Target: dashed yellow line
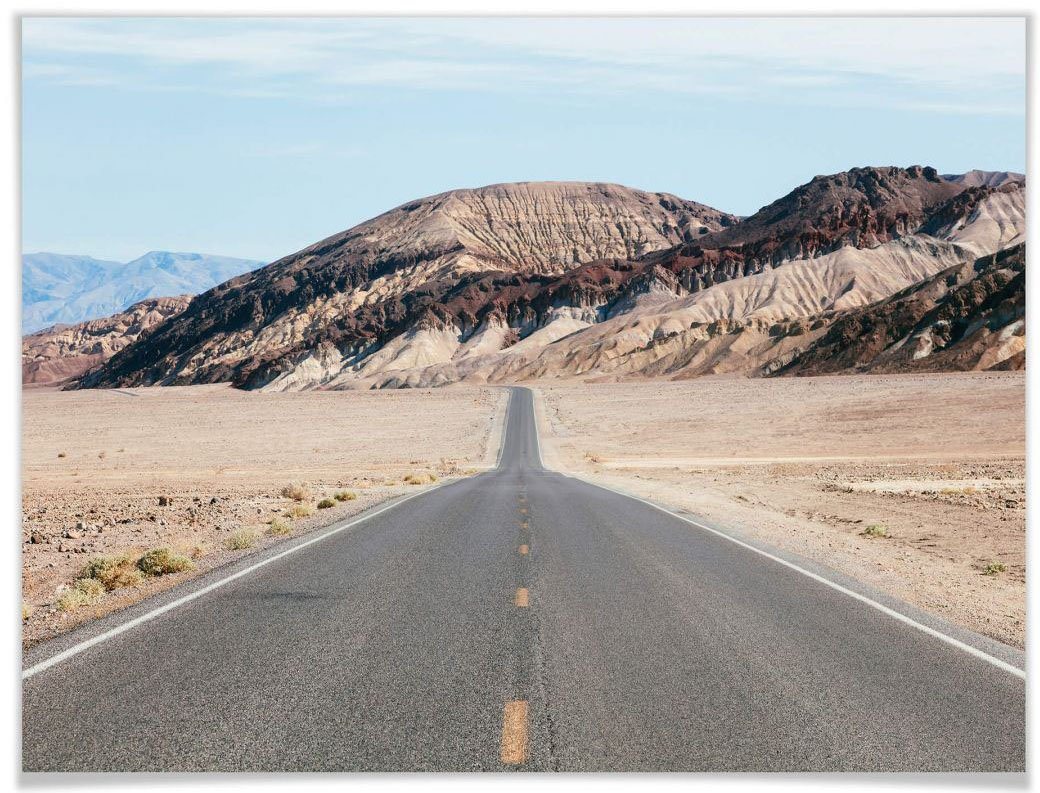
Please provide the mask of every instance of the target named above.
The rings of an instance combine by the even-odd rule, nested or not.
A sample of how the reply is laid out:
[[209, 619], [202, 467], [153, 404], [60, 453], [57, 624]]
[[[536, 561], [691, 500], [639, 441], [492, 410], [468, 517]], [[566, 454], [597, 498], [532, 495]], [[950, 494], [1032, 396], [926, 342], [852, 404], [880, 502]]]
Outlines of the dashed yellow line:
[[526, 515], [527, 513], [527, 509], [521, 507], [519, 510], [520, 514], [522, 514]]
[[519, 553], [522, 555], [527, 555], [529, 550], [529, 548], [527, 544], [521, 544], [519, 547]]
[[500, 747], [500, 755], [502, 763], [510, 765], [518, 765], [524, 762], [527, 754], [528, 738], [527, 702], [519, 700], [505, 703], [503, 713], [503, 723]]
[[515, 604], [517, 607], [526, 608], [529, 604], [529, 593], [527, 588], [519, 588], [516, 593], [515, 600]]

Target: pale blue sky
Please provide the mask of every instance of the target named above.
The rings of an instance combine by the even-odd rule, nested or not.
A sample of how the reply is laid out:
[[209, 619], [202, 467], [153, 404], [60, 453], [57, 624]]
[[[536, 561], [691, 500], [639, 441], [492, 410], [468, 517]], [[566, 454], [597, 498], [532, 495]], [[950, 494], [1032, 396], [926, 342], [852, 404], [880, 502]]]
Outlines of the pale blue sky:
[[1025, 169], [1025, 23], [1021, 20], [452, 19], [23, 19], [23, 248], [125, 260], [152, 249], [205, 252], [272, 260], [414, 198], [458, 187], [522, 180], [597, 180], [672, 193], [746, 215], [815, 176], [859, 165], [931, 164], [943, 172]]

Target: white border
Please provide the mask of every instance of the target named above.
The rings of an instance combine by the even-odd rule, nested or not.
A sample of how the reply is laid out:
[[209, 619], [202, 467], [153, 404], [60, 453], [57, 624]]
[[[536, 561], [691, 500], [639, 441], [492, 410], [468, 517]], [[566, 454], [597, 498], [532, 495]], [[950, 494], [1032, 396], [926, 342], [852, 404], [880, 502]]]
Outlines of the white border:
[[[8, 12], [8, 33], [3, 39], [3, 62], [8, 72], [3, 88], [9, 123], [3, 126], [5, 191], [0, 192], [10, 248], [6, 322], [3, 326], [9, 359], [3, 395], [7, 416], [16, 418], [3, 426], [2, 446], [16, 451], [0, 460], [6, 503], [11, 504], [12, 528], [21, 520], [20, 443], [20, 249], [18, 115], [18, 14], [325, 15], [362, 14], [398, 15], [419, 14], [669, 15], [841, 15], [845, 16], [1034, 15], [1034, 4], [1026, 1], [998, 6], [961, 0], [920, 0], [910, 3], [893, 0], [840, 4], [819, 0], [809, 0], [783, 5], [767, 0], [729, 0], [726, 4], [661, 0], [640, 3], [611, 0], [505, 0], [492, 6], [483, 0], [425, 3], [420, 0], [393, 0], [358, 2], [347, 0], [300, 0], [292, 4], [275, 0], [214, 0], [176, 3], [114, 0], [102, 3], [85, 0], [16, 0], [17, 7]], [[434, 789], [484, 788], [491, 782], [503, 787], [528, 787], [532, 784], [561, 784], [569, 788], [643, 789], [691, 785], [751, 793], [763, 788], [798, 793], [806, 789], [831, 790], [837, 782], [845, 793], [925, 785], [929, 790], [993, 789], [1000, 776], [915, 776], [807, 775], [649, 776], [645, 775], [564, 777], [507, 776], [503, 777], [448, 775], [421, 780]], [[345, 777], [333, 774], [323, 776], [277, 775], [168, 775], [161, 780], [167, 790], [206, 790], [265, 787], [341, 787]], [[20, 546], [11, 561], [11, 625], [8, 633], [12, 702], [19, 702], [21, 659], [20, 630]], [[18, 776], [21, 763], [17, 721], [0, 722], [0, 734], [8, 752], [3, 755], [4, 778], [25, 784], [27, 778]], [[353, 786], [408, 789], [414, 787], [416, 777], [354, 776], [349, 779]], [[76, 790], [113, 783], [113, 777], [72, 776], [64, 780], [52, 777], [47, 781], [50, 790]], [[122, 775], [118, 784], [122, 791], [153, 790], [157, 778]], [[1036, 61], [1030, 45], [1028, 95], [1031, 101], [1036, 89]], [[1030, 409], [1039, 375], [1032, 359], [1027, 377]], [[1031, 200], [1027, 215], [1031, 237], [1036, 240], [1037, 220]], [[1037, 277], [1027, 279], [1030, 304], [1040, 291]], [[1029, 729], [1029, 758], [1033, 757], [1040, 730]], [[1028, 147], [1028, 175], [1033, 178], [1036, 146]], [[1035, 597], [1036, 587], [1028, 584], [1030, 614], [1040, 603]], [[1026, 333], [1031, 350], [1039, 331], [1030, 324]], [[1027, 466], [1031, 494], [1034, 490], [1034, 465]], [[1032, 133], [1033, 103], [1029, 102], [1028, 128]], [[1032, 460], [1033, 435], [1029, 421], [1029, 455]], [[1031, 527], [1034, 499], [1028, 498]], [[1032, 788], [1040, 776], [1032, 775], [1027, 784]], [[1030, 629], [1028, 646], [1034, 645]], [[1021, 781], [1005, 783], [1019, 787]]]

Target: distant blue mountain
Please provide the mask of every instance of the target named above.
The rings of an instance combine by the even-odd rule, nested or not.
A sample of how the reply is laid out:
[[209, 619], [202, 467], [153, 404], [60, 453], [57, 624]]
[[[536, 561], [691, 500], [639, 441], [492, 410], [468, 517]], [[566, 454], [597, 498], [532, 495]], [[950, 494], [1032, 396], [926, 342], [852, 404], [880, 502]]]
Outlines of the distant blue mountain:
[[22, 291], [22, 333], [30, 333], [57, 323], [72, 324], [113, 314], [145, 298], [200, 293], [235, 276], [256, 269], [265, 263], [260, 261], [202, 254], [154, 251], [127, 263], [95, 259], [88, 256], [37, 253], [23, 254]]

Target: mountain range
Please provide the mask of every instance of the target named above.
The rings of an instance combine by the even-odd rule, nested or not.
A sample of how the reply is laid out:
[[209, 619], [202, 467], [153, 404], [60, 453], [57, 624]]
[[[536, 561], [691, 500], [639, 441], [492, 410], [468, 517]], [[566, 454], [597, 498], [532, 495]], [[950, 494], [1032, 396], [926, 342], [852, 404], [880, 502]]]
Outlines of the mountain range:
[[549, 377], [611, 378], [735, 373], [756, 376], [893, 370], [1007, 368], [1024, 365], [1025, 178], [1021, 174], [978, 171], [942, 176], [933, 167], [864, 167], [815, 178], [745, 219], [674, 195], [596, 183], [515, 183], [449, 192], [415, 200], [264, 267], [218, 284], [135, 336], [73, 383], [80, 388], [226, 382], [251, 389], [426, 387], [462, 381], [501, 382]]
[[119, 312], [144, 299], [184, 294], [196, 294], [230, 278], [261, 266], [264, 262], [206, 254], [153, 251], [131, 261], [123, 263], [83, 256], [48, 253], [23, 254], [22, 285], [22, 333], [30, 333], [55, 324], [72, 324], [103, 317]]

